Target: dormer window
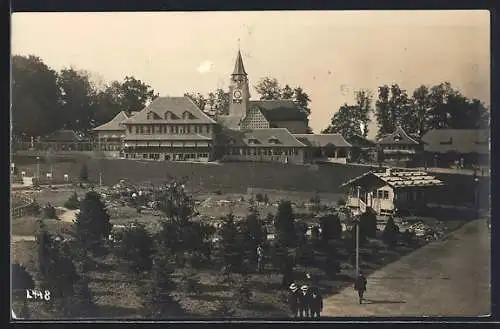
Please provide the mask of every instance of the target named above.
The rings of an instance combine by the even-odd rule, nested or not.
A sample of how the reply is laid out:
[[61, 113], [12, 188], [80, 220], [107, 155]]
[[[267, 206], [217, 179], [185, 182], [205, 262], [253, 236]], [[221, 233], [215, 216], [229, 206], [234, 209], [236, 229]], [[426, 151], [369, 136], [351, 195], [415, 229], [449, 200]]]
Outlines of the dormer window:
[[170, 111], [166, 111], [164, 117], [165, 120], [172, 120], [176, 119], [176, 118], [175, 114]]
[[184, 111], [182, 115], [182, 119], [186, 120], [191, 119], [192, 115], [190, 112], [186, 111]]
[[157, 116], [155, 112], [151, 111], [150, 110], [147, 114], [147, 120], [152, 120], [157, 118]]
[[279, 138], [278, 140], [277, 138], [273, 136], [269, 138], [268, 141], [271, 144], [280, 144]]
[[254, 138], [249, 138], [248, 140], [248, 144], [254, 145], [256, 144], [260, 144], [260, 141]]
[[395, 134], [393, 138], [394, 141], [397, 142], [401, 141], [401, 135], [399, 134]]

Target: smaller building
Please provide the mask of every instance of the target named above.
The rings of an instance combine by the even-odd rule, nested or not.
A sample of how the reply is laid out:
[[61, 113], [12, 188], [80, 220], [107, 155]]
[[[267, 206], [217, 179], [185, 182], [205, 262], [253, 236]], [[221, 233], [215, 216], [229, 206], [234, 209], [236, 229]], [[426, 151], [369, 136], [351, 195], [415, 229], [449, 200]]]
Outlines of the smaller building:
[[91, 142], [87, 140], [78, 135], [75, 131], [71, 130], [61, 129], [51, 134], [40, 139], [39, 143], [37, 148], [42, 149], [50, 149], [56, 151], [85, 151], [92, 150]]
[[221, 157], [221, 161], [241, 161], [264, 162], [276, 162], [301, 164], [305, 162], [307, 145], [300, 141], [285, 128], [267, 128], [240, 130], [223, 129], [217, 137], [218, 148], [217, 152]]
[[133, 115], [127, 115], [125, 111], [120, 111], [114, 118], [108, 122], [93, 129], [94, 135], [97, 142], [97, 146], [98, 150], [105, 152], [111, 152], [120, 153], [123, 149], [123, 143], [125, 136], [126, 131], [125, 125], [121, 124], [127, 119]]
[[411, 166], [411, 164], [418, 160], [422, 150], [421, 143], [413, 138], [403, 130], [402, 126], [397, 126], [393, 133], [383, 136], [377, 141], [378, 151], [377, 157], [379, 162], [384, 162], [399, 166]]
[[425, 161], [427, 166], [440, 167], [450, 168], [448, 167], [469, 168], [476, 166], [489, 166], [490, 160], [490, 131], [485, 129], [480, 130], [472, 129], [433, 129], [428, 132], [422, 137]]
[[433, 197], [434, 193], [439, 193], [444, 184], [441, 180], [425, 172], [417, 171], [399, 171], [388, 169], [384, 172], [375, 172], [371, 171], [350, 180], [340, 186], [343, 189], [347, 191], [347, 206], [364, 213], [368, 207], [373, 209], [379, 215], [389, 215], [397, 212], [404, 213], [417, 213], [426, 206]]
[[311, 161], [324, 161], [340, 163], [346, 163], [350, 159], [352, 146], [344, 138], [341, 134], [294, 134], [295, 137], [304, 144], [308, 146], [306, 157]]

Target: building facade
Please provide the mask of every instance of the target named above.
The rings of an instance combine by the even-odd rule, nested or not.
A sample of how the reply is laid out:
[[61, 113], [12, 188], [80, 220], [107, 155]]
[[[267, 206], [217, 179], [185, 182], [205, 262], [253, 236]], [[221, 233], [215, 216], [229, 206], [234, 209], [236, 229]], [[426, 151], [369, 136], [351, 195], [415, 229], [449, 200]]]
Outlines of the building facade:
[[426, 166], [433, 167], [443, 167], [447, 168], [452, 167], [464, 168], [483, 167], [488, 167], [490, 163], [490, 134], [489, 130], [469, 129], [433, 129], [426, 133], [422, 138], [424, 146], [424, 158]]
[[439, 193], [440, 188], [444, 186], [443, 182], [435, 177], [425, 172], [407, 171], [399, 171], [388, 169], [384, 172], [369, 172], [348, 181], [340, 186], [347, 191], [347, 206], [359, 212], [365, 212], [367, 208], [371, 208], [379, 215], [391, 215], [397, 212], [404, 213], [417, 213], [424, 208], [432, 199], [433, 193]]
[[383, 136], [377, 141], [378, 152], [377, 156], [379, 162], [384, 162], [400, 166], [410, 166], [413, 162], [417, 161], [422, 152], [421, 143], [406, 133], [401, 126], [397, 126], [393, 133]]
[[209, 116], [188, 97], [158, 97], [142, 110], [130, 116], [122, 112], [109, 122], [95, 129], [101, 150], [119, 151], [124, 158], [165, 161], [243, 161], [297, 163], [313, 162], [316, 158], [323, 160], [333, 159], [339, 162], [346, 162], [349, 157], [351, 145], [338, 134], [308, 134], [308, 112], [290, 100], [250, 100], [249, 82], [240, 51], [238, 51], [233, 72], [230, 77], [229, 94], [229, 115]]

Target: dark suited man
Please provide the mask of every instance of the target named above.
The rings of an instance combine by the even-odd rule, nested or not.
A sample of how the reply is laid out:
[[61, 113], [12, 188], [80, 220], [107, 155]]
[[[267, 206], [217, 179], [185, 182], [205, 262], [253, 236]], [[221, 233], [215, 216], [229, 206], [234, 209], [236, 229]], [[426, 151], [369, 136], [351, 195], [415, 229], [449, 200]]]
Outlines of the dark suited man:
[[359, 300], [359, 304], [362, 304], [364, 293], [366, 290], [367, 280], [361, 271], [360, 272], [356, 279], [354, 284], [354, 288], [358, 293]]
[[299, 294], [299, 314], [300, 318], [309, 317], [310, 317], [310, 299], [309, 288], [307, 285], [303, 285]]
[[310, 308], [311, 318], [315, 319], [319, 319], [321, 313], [323, 309], [323, 299], [319, 290], [317, 287], [311, 287], [310, 292]]
[[294, 283], [292, 283], [289, 287], [290, 291], [288, 297], [288, 301], [290, 309], [291, 312], [293, 317], [296, 318], [298, 317], [299, 307], [300, 302], [299, 301], [299, 291], [298, 286]]

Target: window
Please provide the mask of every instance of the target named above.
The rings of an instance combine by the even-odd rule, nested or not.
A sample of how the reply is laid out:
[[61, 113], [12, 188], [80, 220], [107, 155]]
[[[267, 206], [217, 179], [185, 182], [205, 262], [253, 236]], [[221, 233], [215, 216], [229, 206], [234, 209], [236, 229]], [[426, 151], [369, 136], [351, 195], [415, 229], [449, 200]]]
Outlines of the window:
[[142, 155], [143, 159], [147, 159], [148, 158], [148, 154], [145, 153]]
[[137, 134], [141, 133], [140, 132], [139, 126], [135, 126], [135, 133]]
[[179, 127], [178, 126], [174, 126], [174, 134], [178, 134], [179, 132]]
[[210, 125], [206, 125], [206, 133], [210, 133]]
[[196, 133], [197, 135], [198, 131], [198, 127], [196, 124], [194, 127], [194, 133]]
[[387, 199], [385, 200], [389, 199], [389, 191], [384, 190], [383, 193], [383, 199]]

